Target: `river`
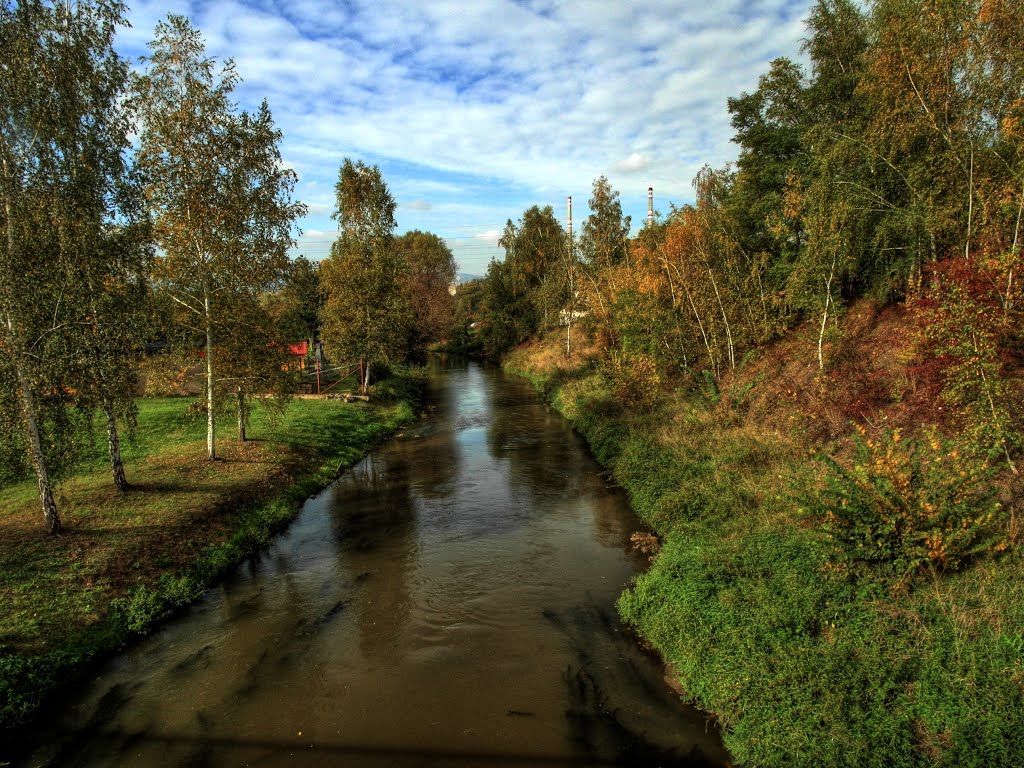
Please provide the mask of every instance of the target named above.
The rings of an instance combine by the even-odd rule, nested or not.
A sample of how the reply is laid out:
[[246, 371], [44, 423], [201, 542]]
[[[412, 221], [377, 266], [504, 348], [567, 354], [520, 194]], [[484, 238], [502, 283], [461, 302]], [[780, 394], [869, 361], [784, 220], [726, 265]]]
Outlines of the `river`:
[[718, 735], [702, 714], [684, 706], [663, 682], [660, 666], [619, 623], [613, 602], [646, 559], [630, 546], [629, 535], [641, 527], [622, 492], [610, 486], [580, 437], [523, 382], [478, 363], [435, 360], [428, 389], [426, 417], [374, 452], [305, 504], [298, 518], [264, 555], [248, 563], [192, 607], [106, 666], [52, 718], [28, 765], [135, 766], [522, 766], [605, 765], [694, 766], [727, 764]]

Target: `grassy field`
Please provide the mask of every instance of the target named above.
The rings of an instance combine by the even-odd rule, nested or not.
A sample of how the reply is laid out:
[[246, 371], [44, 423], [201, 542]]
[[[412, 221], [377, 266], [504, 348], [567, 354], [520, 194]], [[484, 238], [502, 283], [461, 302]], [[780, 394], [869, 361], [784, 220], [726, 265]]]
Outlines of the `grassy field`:
[[890, 578], [837, 565], [835, 544], [828, 536], [816, 501], [827, 466], [815, 454], [849, 455], [849, 436], [819, 428], [825, 409], [800, 409], [801, 393], [791, 379], [751, 376], [737, 385], [746, 402], [729, 402], [711, 386], [661, 392], [652, 406], [639, 408], [622, 403], [607, 369], [581, 345], [571, 365], [559, 352], [561, 337], [516, 350], [505, 367], [530, 378], [588, 439], [595, 454], [629, 493], [634, 509], [656, 531], [661, 547], [651, 566], [619, 600], [620, 613], [669, 664], [689, 699], [718, 717], [734, 761], [741, 766], [1012, 766], [1024, 765], [1024, 563], [1020, 557], [1019, 496], [1003, 509], [1012, 546], [996, 554], [980, 556], [958, 572], [927, 568], [912, 577]]
[[150, 398], [139, 400], [138, 430], [123, 452], [131, 490], [120, 495], [112, 485], [106, 461], [101, 456], [61, 483], [57, 496], [65, 528], [59, 537], [46, 536], [33, 479], [0, 488], [0, 702], [0, 733], [26, 721], [60, 684], [80, 673], [92, 660], [120, 646], [202, 592], [225, 571], [264, 546], [294, 517], [302, 501], [401, 425], [414, 417], [421, 388], [414, 378], [381, 382], [373, 404], [296, 398], [279, 417], [257, 406], [245, 444], [233, 439], [232, 422], [225, 417], [218, 439], [219, 461], [205, 461], [205, 420], [188, 416], [189, 398]]

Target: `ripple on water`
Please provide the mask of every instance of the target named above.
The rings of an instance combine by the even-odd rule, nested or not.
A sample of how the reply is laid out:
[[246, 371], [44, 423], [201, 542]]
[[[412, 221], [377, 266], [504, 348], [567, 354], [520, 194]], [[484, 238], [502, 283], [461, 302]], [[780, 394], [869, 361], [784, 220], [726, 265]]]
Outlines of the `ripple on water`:
[[332, 488], [308, 502], [296, 523], [269, 551], [207, 595], [203, 602], [110, 665], [83, 699], [53, 716], [54, 729], [38, 738], [52, 745], [33, 764], [172, 766], [179, 765], [508, 766], [725, 764], [725, 753], [700, 714], [687, 709], [661, 683], [661, 669], [620, 628], [613, 604], [622, 586], [646, 561], [629, 546], [629, 534], [640, 526], [620, 493], [606, 487], [601, 471], [566, 423], [542, 404], [526, 382], [508, 379], [499, 371], [452, 362], [448, 375], [431, 380], [434, 415], [348, 471]]

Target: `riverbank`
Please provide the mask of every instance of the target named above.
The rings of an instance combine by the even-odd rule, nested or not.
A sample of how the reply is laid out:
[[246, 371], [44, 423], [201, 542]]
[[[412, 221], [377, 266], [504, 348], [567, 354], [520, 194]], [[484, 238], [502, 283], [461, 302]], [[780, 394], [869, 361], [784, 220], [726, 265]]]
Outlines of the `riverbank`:
[[[856, 452], [855, 432], [835, 402], [808, 404], [819, 392], [793, 372], [804, 350], [785, 349], [766, 354], [723, 393], [710, 381], [683, 389], [638, 389], [631, 371], [624, 376], [578, 338], [572, 362], [564, 359], [564, 337], [560, 334], [514, 350], [504, 367], [530, 379], [589, 442], [596, 457], [628, 492], [635, 510], [655, 530], [661, 546], [651, 566], [619, 600], [620, 613], [671, 666], [689, 700], [717, 717], [734, 762], [743, 766], [847, 766], [1020, 765], [1024, 759], [1024, 565], [1019, 554], [1019, 489], [1002, 485], [999, 537], [958, 569], [923, 568], [912, 576], [890, 577], [842, 562], [827, 530], [820, 492], [830, 465], [819, 454], [848, 458]], [[914, 406], [908, 394], [892, 407]], [[871, 372], [862, 359], [850, 369]], [[865, 349], [876, 343], [865, 335]]]
[[40, 522], [34, 482], [29, 480], [0, 489], [0, 661], [0, 733], [9, 732], [32, 717], [53, 693], [79, 676], [95, 662], [151, 628], [176, 609], [195, 600], [233, 566], [264, 548], [297, 514], [303, 501], [416, 415], [422, 394], [423, 379], [411, 375], [379, 383], [372, 403], [319, 399], [295, 399], [280, 417], [258, 407], [254, 413], [248, 442], [240, 443], [225, 428], [218, 442], [219, 461], [205, 461], [205, 419], [188, 418], [188, 398], [148, 398], [139, 401], [139, 425], [134, 443], [125, 447], [124, 456], [131, 489], [122, 496], [110, 484], [109, 469], [101, 458], [63, 482], [58, 495], [65, 526], [62, 537], [47, 537]]

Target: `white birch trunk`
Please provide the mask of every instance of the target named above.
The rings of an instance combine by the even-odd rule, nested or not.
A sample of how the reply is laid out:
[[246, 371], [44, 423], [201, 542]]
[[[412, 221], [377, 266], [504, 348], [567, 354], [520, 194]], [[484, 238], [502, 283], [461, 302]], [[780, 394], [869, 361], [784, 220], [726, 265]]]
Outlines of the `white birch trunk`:
[[211, 317], [211, 303], [208, 290], [204, 289], [204, 299], [206, 342], [206, 368], [207, 390], [207, 442], [208, 460], [216, 460], [215, 437], [215, 412], [213, 350], [213, 333]]
[[128, 490], [129, 486], [127, 481], [120, 449], [119, 433], [115, 413], [109, 398], [103, 397], [103, 408], [106, 420], [108, 443], [108, 451], [110, 460], [113, 482], [118, 489], [123, 492]]
[[825, 282], [826, 286], [826, 292], [824, 310], [819, 335], [817, 348], [819, 368], [819, 372], [822, 372], [824, 367], [823, 350], [823, 342], [829, 315], [829, 308], [832, 303], [831, 288], [837, 263], [837, 255], [834, 253], [829, 275]]
[[236, 393], [237, 401], [238, 440], [244, 443], [247, 439], [246, 424], [247, 421], [245, 409], [245, 396], [241, 387], [239, 386]]
[[62, 528], [62, 523], [54, 500], [52, 484], [48, 474], [45, 457], [42, 447], [34, 396], [21, 365], [16, 360], [15, 367], [19, 385], [19, 397], [22, 415], [22, 423], [29, 450], [31, 464], [37, 480], [38, 493], [42, 511], [48, 531], [52, 534], [59, 534]]
[[[36, 404], [21, 353], [13, 317], [8, 315], [5, 322], [7, 334], [6, 345], [17, 377], [23, 430], [28, 446], [31, 464], [37, 479], [38, 493], [42, 511], [48, 531], [52, 534], [60, 534], [62, 524], [55, 501], [40, 437]], [[6, 232], [8, 258], [13, 257], [15, 250], [11, 201], [9, 197], [5, 197], [4, 204], [7, 227]], [[4, 161], [3, 170], [7, 188], [11, 187], [9, 169]]]

